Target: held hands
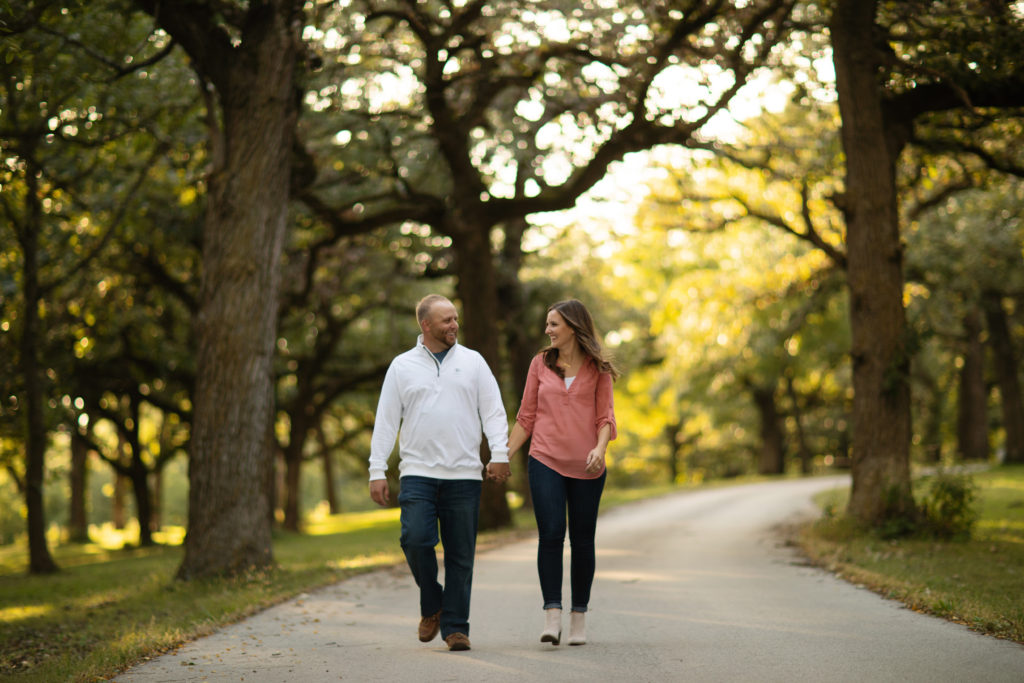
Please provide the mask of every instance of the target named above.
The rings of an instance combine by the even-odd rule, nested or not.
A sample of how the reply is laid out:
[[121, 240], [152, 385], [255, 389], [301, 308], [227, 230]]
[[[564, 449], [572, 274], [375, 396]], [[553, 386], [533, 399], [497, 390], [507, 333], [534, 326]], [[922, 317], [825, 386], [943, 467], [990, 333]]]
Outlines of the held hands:
[[506, 482], [511, 475], [509, 462], [499, 463], [489, 462], [486, 467], [486, 478], [493, 481], [500, 483]]
[[604, 449], [597, 447], [588, 453], [585, 465], [585, 471], [591, 474], [595, 474], [601, 471], [605, 465], [605, 454]]

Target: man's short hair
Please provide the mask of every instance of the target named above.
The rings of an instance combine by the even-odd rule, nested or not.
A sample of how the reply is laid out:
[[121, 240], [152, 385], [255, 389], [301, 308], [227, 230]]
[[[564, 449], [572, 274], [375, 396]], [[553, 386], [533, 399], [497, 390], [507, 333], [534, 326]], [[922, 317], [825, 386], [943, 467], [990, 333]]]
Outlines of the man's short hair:
[[427, 318], [434, 304], [442, 301], [450, 303], [447, 297], [437, 294], [429, 294], [420, 300], [416, 307], [416, 312], [417, 320], [421, 323]]

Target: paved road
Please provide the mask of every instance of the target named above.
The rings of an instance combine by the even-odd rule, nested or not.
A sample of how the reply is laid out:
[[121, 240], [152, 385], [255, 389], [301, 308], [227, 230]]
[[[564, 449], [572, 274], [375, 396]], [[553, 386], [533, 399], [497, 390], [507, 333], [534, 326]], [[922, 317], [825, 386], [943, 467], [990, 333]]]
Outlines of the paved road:
[[839, 478], [759, 484], [679, 494], [613, 509], [598, 522], [598, 568], [588, 620], [588, 645], [554, 647], [538, 642], [543, 618], [535, 565], [535, 543], [527, 540], [477, 555], [469, 652], [449, 653], [440, 639], [425, 645], [416, 640], [416, 590], [404, 567], [366, 574], [285, 603], [138, 667], [116, 679], [124, 683], [153, 683], [169, 681], [323, 682], [330, 681], [853, 681], [945, 681], [1024, 682], [1024, 646], [975, 634], [965, 628], [913, 612], [802, 563], [771, 531], [776, 524], [815, 513], [809, 501], [812, 493], [845, 482]]

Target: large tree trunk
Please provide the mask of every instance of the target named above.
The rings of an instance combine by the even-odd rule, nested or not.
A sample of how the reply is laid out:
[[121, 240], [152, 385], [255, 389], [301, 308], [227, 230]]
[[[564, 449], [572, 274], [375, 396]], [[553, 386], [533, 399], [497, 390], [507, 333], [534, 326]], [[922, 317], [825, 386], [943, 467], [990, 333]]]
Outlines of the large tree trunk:
[[[26, 223], [18, 233], [23, 259], [23, 303], [20, 345], [20, 370], [23, 376], [26, 425], [25, 458], [25, 495], [29, 552], [29, 572], [34, 574], [51, 573], [58, 569], [49, 551], [46, 538], [46, 523], [43, 491], [47, 434], [43, 416], [44, 393], [38, 356], [40, 346], [39, 329], [40, 290], [38, 264], [39, 234], [43, 213], [39, 201], [38, 172], [33, 168], [25, 174], [27, 186], [27, 210]], [[32, 153], [25, 153], [23, 158], [32, 159]]]
[[[457, 295], [462, 304], [460, 324], [465, 345], [479, 352], [487, 362], [496, 377], [500, 376], [498, 286], [490, 240], [490, 231], [474, 226], [464, 230], [459, 230], [452, 242], [457, 254], [455, 266], [458, 279], [456, 289]], [[511, 513], [507, 502], [505, 485], [488, 482], [482, 491], [479, 527], [483, 530], [500, 528], [511, 524]], [[489, 459], [489, 451], [485, 437], [482, 446], [482, 460], [486, 463]]]
[[210, 15], [197, 16], [189, 6], [146, 4], [168, 31], [186, 47], [200, 71], [215, 86], [221, 121], [210, 124], [214, 168], [209, 179], [208, 203], [203, 236], [203, 272], [196, 330], [198, 349], [191, 459], [188, 525], [184, 559], [177, 576], [186, 579], [240, 572], [272, 563], [270, 512], [266, 486], [273, 459], [266, 435], [273, 416], [272, 366], [280, 288], [280, 257], [286, 232], [292, 146], [298, 110], [294, 79], [299, 58], [301, 15], [299, 3], [281, 1], [249, 6], [237, 46], [228, 45]]
[[879, 54], [876, 50], [876, 0], [837, 0], [830, 24], [846, 166], [846, 189], [840, 204], [846, 218], [854, 396], [853, 405], [853, 457], [852, 488], [848, 511], [853, 517], [875, 526], [890, 519], [907, 517], [915, 513], [910, 484], [909, 454], [911, 426], [909, 368], [903, 295], [902, 256], [898, 223], [895, 161], [902, 146], [883, 115]]
[[457, 277], [456, 293], [462, 304], [462, 314], [459, 319], [462, 338], [466, 346], [475, 350], [483, 356], [496, 376], [500, 376], [499, 349], [500, 334], [499, 329], [500, 313], [498, 309], [497, 276], [491, 251], [489, 230], [469, 229], [459, 233], [453, 244], [457, 254], [455, 266]]
[[1024, 463], [1024, 402], [1022, 398], [1019, 376], [1019, 368], [1001, 295], [996, 292], [990, 292], [985, 295], [984, 306], [994, 367], [997, 376], [1005, 437], [1005, 463]]
[[529, 309], [519, 276], [523, 261], [522, 240], [528, 224], [524, 217], [504, 223], [504, 240], [499, 263], [499, 286], [497, 292], [502, 319], [506, 321], [505, 330], [506, 349], [508, 353], [510, 378], [515, 405], [519, 403], [525, 386], [527, 374], [534, 355], [539, 351], [537, 340], [542, 337], [544, 318], [529, 319]]
[[760, 419], [760, 448], [758, 466], [758, 473], [764, 475], [783, 474], [785, 470], [785, 439], [776, 403], [774, 388], [767, 388], [751, 387], [752, 394]]
[[[504, 224], [505, 237], [499, 264], [499, 306], [505, 323], [505, 346], [508, 355], [509, 375], [507, 396], [511, 391], [510, 400], [505, 402], [509, 409], [509, 423], [514, 422], [522, 397], [530, 365], [534, 356], [539, 350], [537, 339], [542, 334], [544, 318], [530, 319], [530, 309], [519, 276], [523, 258], [522, 240], [529, 223], [523, 217]], [[511, 463], [512, 473], [511, 486], [522, 496], [524, 508], [532, 508], [532, 500], [527, 473], [530, 442], [529, 438]]]
[[963, 322], [966, 340], [964, 345], [963, 362], [959, 375], [957, 435], [959, 456], [964, 460], [986, 461], [989, 453], [987, 405], [988, 401], [988, 390], [985, 379], [984, 346], [982, 340], [982, 316], [980, 310], [974, 308], [966, 316]]

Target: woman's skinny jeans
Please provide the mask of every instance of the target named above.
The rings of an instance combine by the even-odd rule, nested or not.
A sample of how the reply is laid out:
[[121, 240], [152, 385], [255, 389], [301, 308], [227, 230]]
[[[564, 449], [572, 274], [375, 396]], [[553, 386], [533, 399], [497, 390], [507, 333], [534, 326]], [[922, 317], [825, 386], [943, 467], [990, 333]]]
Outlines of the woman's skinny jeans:
[[537, 563], [544, 608], [562, 608], [563, 550], [568, 518], [568, 528], [571, 550], [570, 578], [572, 611], [587, 612], [595, 570], [595, 535], [599, 504], [606, 477], [606, 472], [596, 479], [577, 479], [563, 476], [532, 457], [528, 461], [528, 474], [539, 538]]

